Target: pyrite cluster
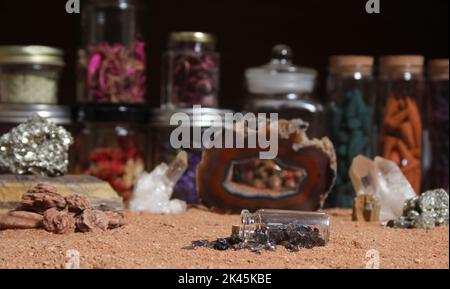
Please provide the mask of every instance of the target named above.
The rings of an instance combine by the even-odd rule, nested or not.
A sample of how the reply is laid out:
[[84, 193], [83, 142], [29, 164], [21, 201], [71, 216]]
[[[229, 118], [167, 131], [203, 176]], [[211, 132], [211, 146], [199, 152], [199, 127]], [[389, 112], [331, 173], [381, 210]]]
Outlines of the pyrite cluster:
[[67, 172], [68, 164], [68, 150], [73, 141], [71, 134], [65, 129], [34, 113], [25, 123], [19, 125], [0, 137], [0, 171], [4, 171], [16, 174], [38, 174], [46, 176], [56, 176], [61, 175]]

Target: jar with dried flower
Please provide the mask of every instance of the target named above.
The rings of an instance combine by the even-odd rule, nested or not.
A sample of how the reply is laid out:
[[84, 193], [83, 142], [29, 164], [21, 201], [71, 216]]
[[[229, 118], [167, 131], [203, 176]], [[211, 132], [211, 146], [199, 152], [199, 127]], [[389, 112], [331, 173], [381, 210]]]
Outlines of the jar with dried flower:
[[162, 107], [171, 109], [178, 108], [188, 108], [194, 105], [200, 105], [203, 107], [216, 107], [219, 88], [219, 54], [214, 51], [215, 47], [215, 37], [210, 34], [202, 32], [173, 32], [169, 38], [169, 50], [163, 55]]
[[111, 103], [132, 104], [145, 102], [146, 78], [146, 59], [145, 44], [139, 23], [141, 8], [137, 0], [90, 0], [84, 6], [83, 15], [84, 47], [79, 53], [79, 70], [78, 75], [79, 83], [78, 101], [85, 103]]
[[143, 108], [138, 106], [121, 106], [107, 105], [99, 106], [94, 105], [80, 107], [78, 113], [78, 118], [83, 124], [83, 129], [76, 139], [75, 145], [77, 153], [77, 172], [91, 175], [109, 182], [114, 189], [127, 201], [131, 197], [135, 183], [140, 175], [145, 170], [146, 149], [147, 147], [145, 125], [147, 114]]

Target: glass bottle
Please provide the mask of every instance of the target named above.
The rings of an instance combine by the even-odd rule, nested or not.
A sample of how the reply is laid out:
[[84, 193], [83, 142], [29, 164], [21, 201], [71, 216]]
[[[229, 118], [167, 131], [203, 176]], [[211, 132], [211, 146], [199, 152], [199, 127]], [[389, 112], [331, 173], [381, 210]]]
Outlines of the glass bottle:
[[332, 207], [352, 207], [355, 194], [348, 172], [354, 157], [361, 155], [368, 157], [372, 157], [373, 137], [373, 122], [375, 98], [375, 82], [373, 76], [373, 57], [356, 55], [340, 55], [330, 57], [329, 75], [327, 85], [327, 120], [328, 134], [332, 141], [336, 150], [338, 169], [336, 183], [332, 191], [327, 200], [327, 204]]
[[380, 138], [379, 142], [380, 146], [378, 154], [387, 159], [394, 161], [400, 168], [412, 186], [416, 193], [420, 193], [422, 176], [423, 132], [422, 95], [424, 91], [423, 64], [424, 60], [423, 56], [417, 55], [395, 55], [393, 56], [385, 56], [380, 58], [380, 92], [381, 102], [379, 123], [380, 127]]
[[0, 46], [0, 103], [11, 104], [57, 104], [58, 100], [59, 80], [64, 66], [63, 55], [63, 51], [54, 47], [40, 46], [33, 46]]
[[429, 97], [427, 98], [428, 122], [430, 134], [432, 157], [431, 167], [428, 173], [426, 189], [444, 188], [449, 191], [449, 137], [448, 133], [449, 129], [449, 59], [436, 59], [429, 62]]
[[189, 108], [195, 105], [200, 105], [203, 107], [217, 107], [218, 103], [219, 81], [219, 54], [215, 52], [215, 37], [210, 34], [202, 32], [175, 32], [170, 34], [168, 47], [168, 51], [163, 56], [163, 70], [162, 99], [161, 103], [163, 108], [173, 109], [178, 108]]
[[145, 170], [145, 164], [147, 149], [147, 133], [145, 123], [147, 120], [147, 114], [146, 110], [140, 107], [134, 106], [129, 107], [109, 105], [95, 106], [82, 106], [78, 112], [78, 120], [83, 124], [83, 128], [77, 137], [75, 144], [77, 162], [77, 173], [85, 174], [94, 176], [109, 182], [112, 187], [123, 197], [124, 201], [128, 201], [132, 194], [135, 183], [139, 177]]
[[269, 63], [260, 67], [256, 67], [250, 68], [245, 71], [245, 79], [247, 92], [247, 96], [244, 100], [243, 104], [244, 110], [255, 113], [271, 113], [275, 112], [279, 113], [279, 118], [290, 119], [300, 118], [309, 123], [308, 135], [312, 137], [322, 137], [325, 133], [325, 110], [323, 104], [315, 98], [314, 93], [317, 72], [310, 68], [295, 66], [292, 61], [293, 57], [292, 49], [285, 45], [276, 45], [272, 50], [272, 57]]
[[140, 13], [142, 9], [137, 0], [89, 0], [84, 6], [82, 16], [84, 43], [83, 51], [79, 52], [79, 66], [84, 69], [84, 73], [79, 72], [79, 85], [81, 90], [78, 94], [79, 101], [85, 103], [120, 103], [125, 104], [145, 102], [146, 77], [146, 53], [140, 23]]
[[[192, 130], [200, 127], [202, 132], [211, 127], [211, 122], [216, 114], [223, 118], [228, 113], [232, 113], [233, 111], [224, 109], [208, 108], [202, 108], [200, 118], [194, 118], [193, 109], [186, 108], [182, 109], [152, 109], [150, 113], [148, 141], [150, 145], [150, 151], [147, 166], [150, 170], [163, 162], [168, 163], [172, 162], [179, 150], [173, 148], [170, 142], [171, 132], [179, 126], [170, 123], [171, 116], [176, 113], [184, 113], [189, 116]], [[196, 186], [196, 173], [197, 167], [202, 158], [202, 148], [194, 148], [193, 144], [191, 148], [182, 148], [188, 155], [188, 167], [174, 188], [173, 195], [174, 198], [183, 200], [190, 204], [195, 204], [199, 202], [199, 198]]]
[[[329, 215], [323, 212], [312, 212], [285, 210], [260, 209], [251, 214], [248, 210], [241, 211], [241, 221], [242, 225], [233, 228], [233, 236], [238, 237], [247, 242], [262, 242], [267, 241], [276, 243], [282, 241], [280, 238], [280, 233], [287, 230], [311, 232], [316, 236], [318, 243], [325, 245], [329, 240], [329, 234], [330, 220]], [[262, 235], [258, 233], [263, 232], [265, 233]], [[263, 240], [259, 240], [262, 236]]]

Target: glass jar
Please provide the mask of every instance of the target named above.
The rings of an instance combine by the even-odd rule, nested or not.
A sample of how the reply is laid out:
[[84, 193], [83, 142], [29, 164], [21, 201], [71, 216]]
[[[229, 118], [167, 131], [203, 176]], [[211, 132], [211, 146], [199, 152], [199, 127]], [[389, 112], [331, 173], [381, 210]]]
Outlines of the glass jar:
[[0, 103], [21, 104], [56, 104], [57, 102], [59, 80], [64, 64], [62, 50], [51, 47], [41, 46], [0, 46]]
[[[191, 129], [198, 128], [202, 131], [210, 127], [215, 115], [219, 115], [220, 117], [224, 117], [226, 113], [231, 113], [232, 111], [223, 109], [205, 108], [201, 108], [201, 118], [194, 117], [193, 108], [189, 109], [182, 109], [170, 110], [156, 109], [151, 111], [150, 124], [150, 131], [151, 153], [148, 162], [148, 167], [153, 168], [162, 162], [170, 163], [176, 157], [178, 150], [173, 148], [170, 142], [170, 136], [172, 131], [178, 126], [170, 125], [170, 118], [175, 113], [185, 113], [189, 116]], [[196, 188], [196, 169], [201, 160], [202, 154], [201, 143], [193, 144], [193, 133], [191, 133], [191, 144], [190, 148], [183, 148], [188, 154], [188, 167], [183, 175], [177, 183], [174, 189], [173, 197], [184, 200], [188, 203], [199, 203], [198, 194]]]
[[132, 104], [145, 103], [146, 79], [146, 59], [145, 44], [142, 38], [141, 28], [139, 24], [141, 8], [137, 1], [129, 0], [90, 0], [85, 4], [82, 15], [84, 43], [83, 51], [79, 52], [79, 67], [85, 71], [78, 71], [79, 84], [78, 101], [84, 103], [109, 103]]
[[173, 32], [169, 38], [169, 49], [163, 56], [162, 108], [170, 109], [179, 108], [188, 108], [194, 105], [200, 105], [203, 107], [217, 107], [219, 87], [219, 54], [214, 51], [215, 47], [215, 37], [210, 34], [202, 32]]
[[[8, 132], [13, 128], [24, 122], [34, 114], [36, 113], [42, 117], [46, 118], [54, 124], [63, 126], [66, 129], [74, 136], [78, 133], [78, 126], [73, 121], [72, 111], [69, 107], [56, 105], [32, 104], [34, 105], [26, 104], [0, 104], [0, 136]], [[75, 169], [75, 151], [74, 146], [71, 146], [69, 150], [69, 162], [68, 173], [74, 173]]]
[[76, 139], [75, 145], [77, 153], [77, 173], [88, 174], [109, 182], [114, 189], [122, 196], [125, 202], [129, 200], [132, 194], [135, 182], [144, 171], [145, 166], [147, 143], [147, 137], [145, 127], [147, 116], [145, 109], [141, 107], [131, 106], [122, 106], [104, 105], [102, 106], [83, 106], [79, 108], [78, 115], [79, 121], [83, 123], [83, 129]]
[[260, 67], [250, 68], [245, 71], [245, 79], [247, 92], [247, 96], [244, 100], [243, 106], [246, 111], [257, 113], [271, 113], [275, 112], [279, 113], [279, 118], [290, 119], [300, 118], [309, 123], [308, 135], [312, 137], [322, 137], [325, 133], [325, 110], [323, 104], [315, 98], [314, 91], [317, 74], [315, 70], [308, 68], [295, 66], [292, 62], [293, 55], [291, 49], [285, 45], [278, 45], [272, 48], [272, 58], [269, 63]]
[[380, 89], [381, 105], [380, 112], [380, 142], [379, 154], [385, 158], [393, 161], [399, 166], [406, 177], [411, 184], [416, 193], [420, 194], [422, 175], [423, 131], [423, 127], [422, 97], [424, 89], [423, 64], [424, 60], [423, 56], [415, 55], [397, 55], [393, 56], [385, 56], [380, 58]]
[[336, 182], [332, 192], [329, 196], [327, 200], [328, 205], [332, 207], [352, 207], [355, 194], [348, 172], [354, 157], [358, 155], [363, 155], [367, 157], [372, 157], [373, 137], [373, 127], [372, 127], [374, 112], [375, 96], [375, 82], [373, 76], [373, 57], [368, 56], [350, 55], [342, 55], [338, 56], [332, 56], [330, 60], [329, 73], [327, 85], [327, 120], [328, 134], [334, 145], [336, 151], [338, 168]]
[[428, 173], [426, 189], [445, 188], [448, 192], [449, 188], [449, 103], [449, 59], [436, 59], [429, 62], [429, 97], [427, 98], [428, 122], [430, 134], [432, 157], [431, 167]]

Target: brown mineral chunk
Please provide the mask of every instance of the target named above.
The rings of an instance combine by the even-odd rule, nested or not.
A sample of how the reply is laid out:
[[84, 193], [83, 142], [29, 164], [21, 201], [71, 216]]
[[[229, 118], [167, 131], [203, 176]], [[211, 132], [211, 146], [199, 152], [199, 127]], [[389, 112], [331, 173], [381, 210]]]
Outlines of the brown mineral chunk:
[[111, 211], [107, 211], [105, 212], [104, 212], [108, 218], [108, 229], [114, 229], [122, 226], [125, 225], [125, 220], [122, 214], [115, 212]]
[[87, 209], [93, 208], [92, 207], [91, 203], [87, 197], [82, 195], [77, 194], [73, 194], [71, 195], [70, 195], [65, 198], [68, 208], [69, 212], [74, 213], [79, 213]]
[[75, 219], [69, 214], [67, 212], [59, 211], [55, 208], [52, 208], [44, 212], [44, 217], [43, 222], [45, 230], [58, 234], [66, 234], [71, 233], [75, 231]]
[[372, 197], [374, 196], [368, 195], [358, 195], [354, 200], [352, 219], [354, 221], [361, 221], [372, 222], [380, 220], [380, 206], [377, 200]]
[[41, 183], [30, 189], [22, 195], [22, 202], [20, 208], [22, 210], [31, 211], [39, 213], [43, 213], [50, 208], [54, 208], [58, 210], [62, 210], [65, 208], [66, 204], [64, 197], [57, 193], [56, 189], [52, 186], [45, 184]]
[[21, 211], [12, 211], [5, 214], [0, 214], [0, 230], [13, 229], [29, 229], [38, 228], [42, 226], [43, 216], [39, 214], [33, 212]]
[[78, 231], [83, 232], [93, 232], [104, 231], [108, 229], [109, 223], [109, 219], [107, 215], [102, 211], [98, 210], [86, 209], [81, 214], [76, 217], [76, 226]]

